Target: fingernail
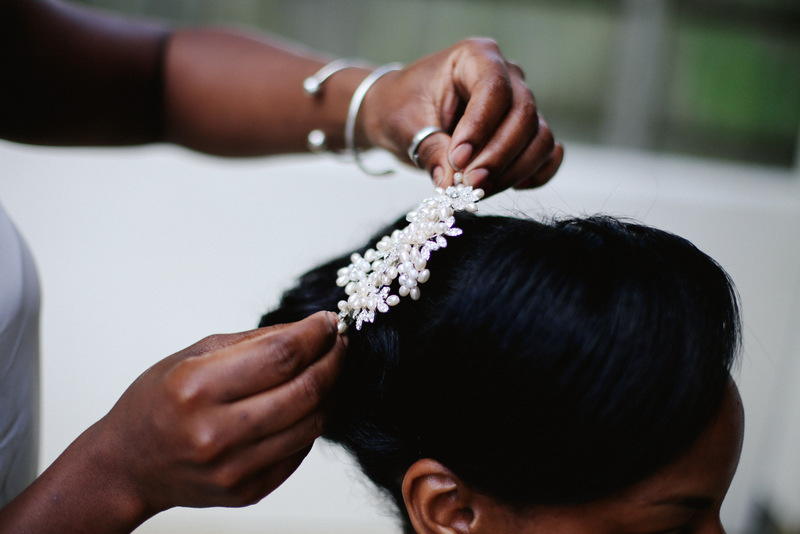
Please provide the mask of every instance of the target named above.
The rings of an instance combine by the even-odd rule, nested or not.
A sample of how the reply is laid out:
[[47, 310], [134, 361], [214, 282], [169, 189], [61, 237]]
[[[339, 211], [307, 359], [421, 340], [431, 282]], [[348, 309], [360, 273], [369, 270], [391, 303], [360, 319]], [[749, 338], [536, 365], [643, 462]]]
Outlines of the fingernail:
[[335, 331], [338, 331], [338, 316], [335, 312], [326, 311], [324, 312], [328, 320], [333, 327]]
[[484, 182], [486, 182], [488, 178], [489, 174], [488, 170], [481, 168], [470, 171], [466, 176], [466, 183], [474, 187], [484, 187]]
[[450, 163], [456, 171], [461, 170], [469, 163], [473, 150], [472, 144], [467, 143], [462, 143], [455, 148], [450, 154], [449, 159]]
[[442, 184], [441, 183], [445, 176], [444, 169], [440, 166], [436, 166], [433, 170], [432, 174], [432, 178], [435, 186], [438, 187]]

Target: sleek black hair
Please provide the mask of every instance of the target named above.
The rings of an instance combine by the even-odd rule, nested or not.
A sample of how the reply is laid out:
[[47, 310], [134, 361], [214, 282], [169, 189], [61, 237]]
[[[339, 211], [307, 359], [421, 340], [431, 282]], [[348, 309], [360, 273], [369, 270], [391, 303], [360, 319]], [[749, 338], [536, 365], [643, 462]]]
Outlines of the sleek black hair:
[[[585, 502], [604, 497], [650, 475], [689, 448], [718, 411], [739, 346], [739, 314], [735, 289], [722, 267], [687, 241], [664, 231], [608, 217], [563, 220], [546, 223], [511, 218], [458, 215], [456, 224], [465, 234], [448, 240], [448, 247], [433, 253], [428, 264], [431, 274], [417, 302], [407, 298], [360, 331], [351, 326], [344, 369], [337, 384], [324, 436], [353, 453], [367, 477], [391, 495], [401, 512], [405, 512], [400, 487], [405, 471], [418, 459], [433, 458], [449, 468], [468, 485], [511, 505]], [[297, 286], [284, 294], [280, 307], [262, 318], [261, 326], [298, 320], [321, 309], [334, 310], [345, 292], [334, 284], [337, 269], [349, 263], [349, 254], [304, 274]], [[406, 224], [402, 219], [377, 237]]]

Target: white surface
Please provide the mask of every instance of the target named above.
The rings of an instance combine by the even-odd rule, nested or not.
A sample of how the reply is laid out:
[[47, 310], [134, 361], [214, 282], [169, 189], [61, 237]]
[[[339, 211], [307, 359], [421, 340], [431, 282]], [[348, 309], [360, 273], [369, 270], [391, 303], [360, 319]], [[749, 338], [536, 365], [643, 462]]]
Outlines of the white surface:
[[[253, 328], [262, 312], [276, 303], [280, 292], [302, 271], [357, 244], [372, 231], [405, 211], [430, 191], [424, 175], [407, 172], [386, 180], [362, 176], [352, 167], [324, 157], [237, 161], [208, 158], [165, 146], [124, 150], [45, 149], [0, 143], [0, 198], [30, 243], [38, 262], [43, 282], [43, 465], [47, 465], [84, 429], [104, 414], [136, 375], [161, 358], [209, 334]], [[483, 206], [497, 211], [520, 210], [530, 213], [609, 213], [632, 217], [687, 237], [719, 261], [733, 275], [743, 299], [746, 346], [739, 381], [747, 411], [747, 435], [742, 464], [723, 512], [730, 534], [740, 532], [753, 499], [776, 495], [785, 500], [783, 514], [793, 516], [792, 495], [800, 497], [800, 434], [796, 421], [800, 400], [791, 386], [800, 379], [796, 330], [800, 325], [800, 189], [796, 174], [765, 169], [571, 146], [559, 177], [541, 191], [503, 194]], [[393, 524], [352, 469], [345, 467], [342, 453], [319, 445], [291, 481], [259, 504], [244, 510], [171, 510], [143, 526], [138, 532], [326, 532], [371, 533], [394, 532]]]

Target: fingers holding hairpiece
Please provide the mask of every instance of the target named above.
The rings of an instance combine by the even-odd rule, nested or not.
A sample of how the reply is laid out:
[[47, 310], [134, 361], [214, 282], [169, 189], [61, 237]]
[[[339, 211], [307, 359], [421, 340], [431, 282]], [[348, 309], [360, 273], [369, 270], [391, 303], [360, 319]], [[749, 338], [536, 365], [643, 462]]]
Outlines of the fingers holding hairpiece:
[[284, 431], [310, 415], [323, 405], [339, 373], [344, 355], [343, 343], [339, 341], [340, 350], [332, 351], [314, 363], [290, 381], [274, 388], [240, 400], [230, 405], [234, 413], [231, 423], [232, 433], [253, 440]]
[[563, 161], [564, 153], [563, 145], [557, 142], [551, 155], [533, 175], [529, 178], [524, 179], [514, 185], [514, 189], [525, 189], [538, 187], [546, 183], [555, 175]]
[[[481, 49], [483, 71], [479, 74], [474, 73], [474, 65], [464, 60], [463, 73], [459, 76], [459, 62], [454, 68], [461, 83], [461, 97], [466, 99], [466, 107], [453, 132], [448, 152], [448, 160], [453, 170], [463, 172], [467, 184], [485, 189], [489, 195], [524, 182], [529, 186], [540, 185], [548, 180], [557, 169], [561, 159], [560, 152], [555, 154], [556, 146], [551, 131], [539, 113], [532, 91], [525, 82], [525, 75], [521, 67], [515, 63], [504, 59], [495, 43], [477, 40], [470, 44]], [[462, 54], [469, 58], [469, 46]], [[545, 169], [545, 162], [550, 163]]]
[[[563, 153], [561, 146], [556, 144], [552, 132], [543, 117], [537, 113], [537, 126], [533, 135], [507, 167], [500, 169], [496, 169], [491, 161], [487, 162], [476, 160], [475, 165], [480, 167], [489, 169], [492, 177], [491, 186], [501, 189], [512, 187], [524, 188], [519, 184], [524, 184], [528, 187], [534, 187], [543, 185], [559, 167]], [[476, 173], [467, 170], [467, 178]], [[471, 184], [477, 181], [471, 179]]]
[[260, 393], [290, 382], [305, 373], [313, 364], [332, 352], [344, 352], [343, 342], [336, 334], [336, 328], [330, 313], [317, 313], [299, 322], [271, 327], [254, 331], [242, 341], [229, 346], [215, 354], [202, 364], [208, 371], [201, 373], [210, 383], [207, 387], [215, 397], [228, 402]]
[[[497, 44], [493, 41], [485, 39], [467, 40], [464, 48], [457, 55], [454, 69], [456, 78], [459, 82], [456, 86], [460, 96], [466, 103], [463, 114], [460, 118], [454, 130], [449, 153], [449, 160], [455, 171], [466, 170], [478, 156], [487, 150], [507, 122], [515, 117], [521, 109], [532, 108], [535, 112], [535, 103], [532, 95], [524, 80], [524, 73], [519, 66], [503, 57]], [[514, 140], [514, 144], [519, 144], [519, 140]]]
[[409, 148], [410, 157], [412, 148], [415, 149], [415, 157], [411, 157], [411, 161], [421, 169], [425, 169], [431, 177], [435, 186], [445, 187], [453, 184], [452, 169], [448, 173], [445, 169], [450, 169], [446, 153], [450, 143], [450, 136], [440, 128], [427, 127], [420, 130], [415, 137], [427, 134], [415, 146], [413, 141]]
[[554, 140], [549, 128], [544, 120], [537, 111], [531, 92], [521, 79], [517, 79], [513, 105], [502, 124], [494, 131], [491, 138], [481, 152], [474, 157], [464, 172], [467, 182], [477, 187], [489, 188], [491, 192], [497, 192], [512, 186], [517, 182], [530, 176], [532, 169], [538, 169], [554, 148]]

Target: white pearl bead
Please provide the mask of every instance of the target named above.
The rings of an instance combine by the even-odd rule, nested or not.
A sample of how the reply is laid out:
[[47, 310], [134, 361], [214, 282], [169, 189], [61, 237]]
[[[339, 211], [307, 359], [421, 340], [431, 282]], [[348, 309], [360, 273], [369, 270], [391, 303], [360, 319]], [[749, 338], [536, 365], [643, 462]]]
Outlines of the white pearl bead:
[[350, 258], [351, 262], [351, 263], [356, 264], [361, 260], [361, 256], [357, 253], [353, 253]]
[[408, 287], [404, 285], [401, 285], [398, 290], [399, 295], [402, 297], [408, 296], [410, 291]]
[[349, 306], [346, 301], [342, 301], [344, 300], [338, 302], [338, 307], [340, 311], [345, 312], [350, 310]]
[[337, 324], [337, 330], [339, 334], [343, 334], [347, 331], [348, 327], [347, 323], [342, 320], [339, 320]]
[[430, 277], [430, 271], [427, 269], [423, 269], [425, 270], [420, 271], [417, 279], [419, 283], [424, 283], [428, 281]]
[[396, 295], [389, 295], [386, 300], [386, 302], [389, 306], [393, 306], [397, 305], [400, 301], [400, 298]]
[[417, 271], [421, 271], [425, 268], [426, 264], [426, 260], [421, 257], [414, 261], [414, 266]]
[[398, 270], [396, 266], [392, 266], [387, 269], [387, 270], [386, 274], [393, 279], [397, 278], [398, 274]]
[[375, 250], [371, 249], [370, 249], [368, 250], [367, 250], [364, 256], [364, 259], [369, 262], [371, 262], [375, 261], [376, 257], [376, 255]]
[[349, 282], [345, 287], [345, 293], [349, 295], [353, 295], [354, 294], [356, 289], [356, 284], [353, 282]]
[[415, 287], [411, 289], [409, 294], [410, 294], [411, 299], [415, 301], [420, 299], [420, 289], [417, 287]]
[[485, 192], [484, 190], [480, 188], [477, 188], [472, 191], [477, 199], [481, 199], [485, 196]]

